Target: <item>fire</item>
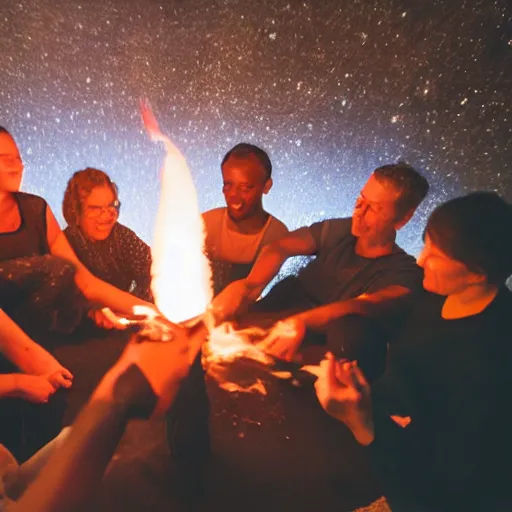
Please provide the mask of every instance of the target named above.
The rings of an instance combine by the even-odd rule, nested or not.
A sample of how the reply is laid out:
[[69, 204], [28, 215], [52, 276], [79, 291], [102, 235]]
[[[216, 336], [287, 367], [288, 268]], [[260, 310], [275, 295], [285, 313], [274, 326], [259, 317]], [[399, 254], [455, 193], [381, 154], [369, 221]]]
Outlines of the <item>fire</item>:
[[[255, 342], [263, 340], [269, 334], [266, 330], [255, 328], [236, 330], [230, 322], [217, 326], [209, 325], [208, 305], [212, 299], [211, 272], [209, 263], [204, 253], [204, 227], [193, 180], [185, 159], [170, 139], [161, 132], [155, 118], [148, 105], [143, 103], [141, 107], [145, 127], [153, 140], [163, 142], [166, 149], [166, 155], [161, 176], [161, 193], [153, 246], [152, 287], [157, 307], [172, 322], [184, 322], [195, 317], [202, 318], [208, 329], [208, 339], [202, 350], [202, 362], [209, 376], [215, 379], [220, 387], [228, 391], [256, 392], [267, 394], [262, 379], [249, 380], [237, 374], [232, 363], [236, 360], [250, 360], [261, 368], [270, 367], [275, 360], [263, 352]], [[280, 378], [291, 378], [291, 372], [269, 372]]]
[[265, 365], [273, 363], [273, 359], [260, 350], [254, 343], [254, 338], [262, 338], [267, 334], [266, 330], [255, 328], [250, 328], [242, 330], [236, 330], [232, 323], [224, 323], [210, 330], [209, 337], [209, 341], [204, 353], [204, 358], [206, 361], [213, 360], [222, 360], [226, 362], [231, 362], [238, 358], [243, 357], [259, 362]]
[[262, 368], [274, 362], [272, 358], [267, 355], [254, 344], [254, 340], [261, 338], [266, 335], [266, 331], [259, 328], [250, 328], [237, 331], [231, 323], [224, 323], [210, 330], [207, 344], [203, 345], [202, 362], [207, 374], [217, 382], [220, 388], [230, 392], [256, 392], [266, 396], [266, 389], [261, 379], [250, 376], [246, 378], [251, 369], [243, 368], [241, 374], [237, 375], [237, 367], [231, 364], [236, 360], [249, 360], [256, 363]]
[[181, 322], [202, 314], [211, 300], [212, 296], [210, 265], [204, 253], [204, 227], [193, 180], [184, 157], [168, 137], [162, 134], [156, 120], [147, 104], [142, 104], [142, 111], [145, 125], [153, 140], [163, 142], [166, 149], [166, 155], [161, 176], [161, 191], [152, 250], [152, 289], [157, 307], [172, 322]]

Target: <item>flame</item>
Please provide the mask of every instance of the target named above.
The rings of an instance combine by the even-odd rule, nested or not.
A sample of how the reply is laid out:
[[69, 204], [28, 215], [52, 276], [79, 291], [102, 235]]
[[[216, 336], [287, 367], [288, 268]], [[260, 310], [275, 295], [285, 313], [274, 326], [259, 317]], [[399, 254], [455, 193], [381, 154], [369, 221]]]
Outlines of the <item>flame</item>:
[[231, 362], [238, 358], [243, 357], [259, 362], [264, 365], [271, 364], [274, 360], [254, 345], [253, 339], [262, 337], [266, 334], [265, 330], [257, 328], [250, 328], [242, 330], [236, 330], [232, 323], [224, 323], [210, 330], [208, 345], [204, 348], [204, 360], [222, 360], [226, 362]]
[[211, 274], [209, 263], [204, 253], [204, 227], [199, 208], [196, 190], [186, 161], [168, 138], [162, 135], [158, 140], [163, 141], [167, 151], [162, 172], [160, 202], [156, 222], [154, 242], [152, 248], [152, 289], [157, 307], [172, 322], [181, 322], [203, 313], [212, 299]]
[[[211, 269], [204, 252], [205, 232], [194, 183], [185, 158], [168, 137], [161, 132], [156, 119], [147, 102], [141, 102], [141, 111], [145, 127], [152, 140], [165, 143], [166, 154], [161, 175], [161, 190], [152, 251], [152, 289], [158, 309], [171, 321], [177, 323], [201, 316], [207, 325], [208, 316], [207, 309], [212, 297]], [[274, 360], [253, 344], [255, 339], [267, 336], [267, 331], [256, 328], [237, 330], [229, 322], [218, 326], [206, 325], [209, 331], [208, 339], [202, 349], [202, 362], [209, 376], [215, 379], [220, 387], [228, 391], [256, 392], [266, 395], [266, 389], [261, 379], [235, 378], [229, 370], [231, 363], [237, 359], [249, 359], [267, 367]], [[277, 372], [276, 377], [287, 378], [288, 372]]]

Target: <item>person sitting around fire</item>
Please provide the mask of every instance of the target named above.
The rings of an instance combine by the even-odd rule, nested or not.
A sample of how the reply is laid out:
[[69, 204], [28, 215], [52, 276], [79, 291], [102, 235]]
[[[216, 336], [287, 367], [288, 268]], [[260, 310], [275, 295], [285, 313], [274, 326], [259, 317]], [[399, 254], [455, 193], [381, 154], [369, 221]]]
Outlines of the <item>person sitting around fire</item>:
[[[205, 251], [211, 263], [213, 279], [214, 296], [220, 292], [233, 281], [247, 276], [263, 247], [287, 234], [288, 230], [284, 223], [266, 211], [263, 206], [263, 196], [269, 192], [272, 186], [272, 164], [266, 152], [253, 144], [239, 143], [227, 152], [221, 163], [223, 190], [226, 206], [213, 209], [203, 213], [205, 228]], [[168, 416], [168, 441], [172, 454], [179, 462], [185, 486], [190, 485], [189, 495], [193, 496], [199, 493], [204, 466], [210, 452], [209, 417], [209, 400], [206, 387], [204, 372], [199, 355], [183, 385]]]
[[20, 324], [26, 319], [30, 319], [31, 326], [37, 325], [46, 330], [69, 333], [79, 324], [82, 314], [90, 305], [105, 306], [124, 314], [131, 314], [134, 306], [144, 306], [155, 309], [151, 303], [117, 288], [93, 275], [79, 260], [61, 229], [51, 209], [43, 198], [20, 191], [24, 167], [17, 145], [10, 133], [5, 128], [0, 127], [0, 222], [0, 296], [5, 311]]
[[[8, 512], [47, 512], [85, 510], [94, 510], [96, 493], [102, 482], [106, 470], [130, 420], [135, 419], [161, 418], [175, 398], [179, 388], [206, 335], [204, 327], [194, 331], [181, 326], [172, 324], [161, 316], [149, 320], [134, 334], [116, 363], [108, 370], [77, 418], [52, 455], [31, 484], [15, 502], [9, 504]], [[167, 337], [172, 338], [172, 342], [165, 341]]]
[[[75, 172], [68, 182], [64, 195], [62, 209], [67, 225], [64, 233], [76, 255], [85, 267], [95, 276], [123, 291], [129, 292], [145, 301], [154, 302], [151, 290], [151, 248], [131, 230], [118, 221], [121, 204], [119, 199], [117, 186], [106, 173], [97, 169], [88, 168]], [[95, 319], [97, 324], [107, 327], [112, 327], [100, 310], [94, 310], [91, 314]]]
[[272, 164], [266, 152], [254, 145], [246, 143], [239, 143], [227, 152], [222, 161], [221, 166], [223, 185], [222, 189], [227, 206], [212, 209], [202, 214], [206, 232], [205, 247], [206, 253], [211, 261], [215, 296], [233, 281], [247, 277], [263, 247], [287, 234], [288, 230], [284, 223], [266, 211], [263, 206], [263, 196], [270, 192], [272, 185]]
[[263, 249], [247, 278], [234, 282], [213, 300], [212, 309], [219, 318], [231, 318], [255, 301], [289, 257], [300, 255], [317, 255], [297, 276], [290, 276], [280, 282], [260, 301], [253, 305], [253, 310], [269, 313], [277, 311], [286, 321], [278, 323], [260, 347], [277, 358], [292, 359], [299, 348], [307, 328], [327, 331], [327, 344], [336, 355], [358, 360], [372, 380], [384, 371], [386, 352], [386, 335], [396, 327], [397, 322], [410, 305], [414, 292], [421, 288], [422, 273], [414, 258], [403, 251], [395, 242], [397, 231], [409, 221], [427, 193], [429, 186], [427, 180], [408, 164], [400, 163], [381, 166], [374, 170], [357, 199], [351, 218], [325, 220], [293, 231]]
[[[67, 429], [63, 429], [59, 435], [52, 440], [52, 435], [44, 437], [46, 433], [41, 432], [38, 440], [46, 445], [42, 448], [23, 439], [25, 432], [20, 430], [17, 421], [12, 421], [11, 414], [13, 409], [22, 409], [48, 403], [49, 399], [58, 389], [72, 387], [73, 375], [48, 352], [29, 337], [4, 311], [0, 308], [0, 353], [13, 366], [0, 375], [0, 411], [2, 418], [0, 429], [0, 499], [0, 507], [2, 511], [9, 501], [18, 498], [37, 475], [44, 463], [66, 435]], [[23, 464], [19, 465], [18, 460], [25, 460]], [[36, 454], [33, 450], [38, 450]]]
[[[116, 288], [92, 275], [80, 262], [59, 226], [51, 209], [42, 197], [20, 191], [24, 168], [23, 162], [16, 142], [8, 130], [0, 126], [0, 303], [4, 312], [17, 324], [35, 338], [53, 342], [53, 332], [69, 334], [81, 323], [84, 314], [92, 307], [96, 308], [105, 306], [121, 313], [131, 314], [134, 306], [141, 305], [154, 309], [152, 304]], [[20, 431], [24, 426], [36, 450], [44, 441], [39, 434], [47, 431], [53, 438], [60, 430], [64, 403], [59, 402], [59, 396], [52, 396], [47, 405], [38, 407], [29, 420], [15, 408], [8, 413], [10, 425], [17, 423]]]
[[384, 493], [393, 511], [446, 511], [450, 510], [499, 512], [512, 509], [512, 496], [510, 492], [512, 443], [508, 418], [512, 377], [512, 346], [510, 336], [510, 317], [512, 310], [512, 294], [504, 283], [512, 272], [512, 206], [493, 192], [475, 192], [449, 201], [436, 208], [428, 220], [424, 238], [425, 244], [417, 263], [424, 269], [423, 292], [416, 302], [411, 314], [391, 345], [388, 369], [383, 377], [370, 386], [356, 362], [338, 362], [331, 356], [321, 364], [321, 374], [316, 384], [316, 393], [323, 408], [332, 416], [345, 423], [360, 444], [369, 446]]

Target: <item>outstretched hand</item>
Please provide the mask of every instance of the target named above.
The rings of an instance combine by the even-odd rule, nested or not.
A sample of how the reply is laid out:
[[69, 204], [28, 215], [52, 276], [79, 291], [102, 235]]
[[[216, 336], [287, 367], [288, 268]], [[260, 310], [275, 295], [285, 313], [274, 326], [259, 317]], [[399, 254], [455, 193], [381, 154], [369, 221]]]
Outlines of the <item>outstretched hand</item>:
[[168, 341], [153, 341], [146, 337], [139, 334], [134, 335], [118, 361], [105, 377], [99, 387], [107, 390], [112, 389], [113, 384], [122, 373], [134, 363], [145, 376], [158, 398], [158, 402], [153, 416], [160, 416], [167, 411], [177, 392], [182, 379], [188, 374], [189, 369], [206, 337], [206, 329], [197, 329], [192, 335], [186, 327], [172, 323], [163, 318], [157, 320], [164, 323]]
[[306, 331], [306, 327], [303, 321], [296, 317], [290, 317], [276, 323], [273, 327], [270, 332], [258, 345], [261, 350], [274, 357], [290, 361], [294, 359], [304, 337]]
[[327, 413], [346, 424], [352, 431], [357, 440], [362, 444], [369, 444], [373, 439], [373, 421], [371, 403], [370, 387], [356, 361], [336, 361], [332, 354], [328, 353], [326, 358], [320, 364], [320, 375], [315, 384], [316, 394], [321, 405]]
[[241, 279], [232, 282], [221, 291], [218, 295], [214, 297], [208, 309], [208, 312], [214, 320], [214, 325], [233, 320], [236, 317], [244, 313], [255, 299], [248, 287], [246, 279]]

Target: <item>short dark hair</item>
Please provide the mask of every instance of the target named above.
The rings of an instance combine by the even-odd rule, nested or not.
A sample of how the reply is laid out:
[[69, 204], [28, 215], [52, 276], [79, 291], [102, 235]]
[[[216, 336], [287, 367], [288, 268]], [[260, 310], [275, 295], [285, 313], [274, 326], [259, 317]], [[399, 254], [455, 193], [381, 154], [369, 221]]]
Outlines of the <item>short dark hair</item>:
[[397, 218], [401, 218], [411, 211], [415, 210], [427, 195], [429, 188], [428, 181], [415, 169], [410, 165], [405, 162], [399, 162], [395, 164], [389, 164], [379, 167], [374, 170], [373, 175], [380, 181], [385, 181], [390, 183], [401, 194], [396, 203]]
[[71, 227], [78, 227], [82, 210], [82, 201], [91, 193], [94, 188], [102, 186], [106, 186], [110, 187], [115, 197], [115, 200], [118, 201], [118, 190], [117, 186], [104, 171], [93, 168], [86, 168], [86, 169], [75, 172], [68, 182], [64, 195], [62, 208], [64, 217], [67, 223]]
[[493, 192], [476, 192], [453, 199], [437, 207], [430, 216], [425, 230], [432, 242], [450, 257], [466, 265], [469, 270], [476, 273], [485, 275], [489, 283], [495, 285], [502, 285], [512, 273], [512, 206], [497, 194]]
[[272, 164], [268, 155], [264, 150], [254, 145], [247, 143], [239, 143], [227, 152], [222, 161], [221, 169], [230, 157], [234, 157], [244, 159], [253, 156], [257, 159], [263, 168], [266, 174], [266, 180], [270, 179], [272, 174]]

